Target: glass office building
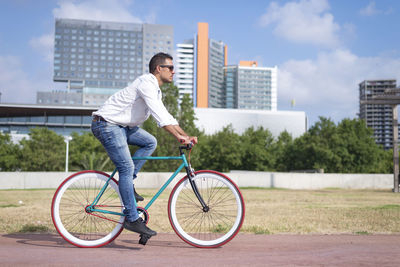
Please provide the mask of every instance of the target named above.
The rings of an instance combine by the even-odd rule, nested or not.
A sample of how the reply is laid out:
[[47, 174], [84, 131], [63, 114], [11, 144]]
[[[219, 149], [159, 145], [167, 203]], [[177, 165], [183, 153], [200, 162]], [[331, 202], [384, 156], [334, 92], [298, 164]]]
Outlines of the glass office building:
[[209, 42], [209, 70], [208, 74], [209, 76], [209, 80], [208, 87], [209, 85], [208, 100], [208, 107], [213, 108], [225, 108], [225, 103], [224, 76], [223, 67], [225, 66], [226, 54], [225, 45], [223, 42], [210, 39]]
[[241, 61], [238, 65], [228, 66], [224, 68], [224, 74], [225, 100], [227, 108], [260, 110], [266, 110], [277, 111], [277, 67], [270, 68], [268, 67], [258, 67], [257, 61]]
[[57, 82], [66, 82], [68, 91], [82, 92], [82, 105], [100, 105], [108, 96], [121, 89], [142, 74], [148, 72], [148, 63], [152, 56], [159, 52], [173, 53], [173, 26], [161, 25], [95, 21], [68, 19], [56, 19], [54, 57], [54, 71], [53, 80]]
[[225, 89], [226, 91], [225, 96], [225, 100], [226, 108], [233, 109], [238, 107], [237, 102], [237, 76], [238, 72], [237, 70], [237, 66], [228, 66], [224, 68], [224, 75], [225, 73], [224, 79]]
[[0, 132], [4, 133], [8, 133], [14, 136], [22, 135], [26, 137], [31, 128], [44, 127], [50, 129], [58, 134], [66, 136], [71, 135], [72, 132], [78, 132], [90, 131], [90, 128], [92, 119], [91, 114], [97, 108], [92, 107], [57, 105], [11, 104], [0, 104]]

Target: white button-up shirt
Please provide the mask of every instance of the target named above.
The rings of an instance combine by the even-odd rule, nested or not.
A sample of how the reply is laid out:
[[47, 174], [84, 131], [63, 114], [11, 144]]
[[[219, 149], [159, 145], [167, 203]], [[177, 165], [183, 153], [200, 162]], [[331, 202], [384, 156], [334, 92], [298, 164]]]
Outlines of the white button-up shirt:
[[152, 74], [145, 74], [139, 77], [125, 88], [117, 92], [107, 99], [105, 103], [96, 111], [92, 114], [103, 117], [106, 121], [120, 125], [132, 127], [140, 125], [152, 115], [156, 121], [159, 127], [163, 127], [167, 125], [178, 125], [177, 121], [166, 109], [162, 101], [162, 94], [158, 84], [157, 78]]

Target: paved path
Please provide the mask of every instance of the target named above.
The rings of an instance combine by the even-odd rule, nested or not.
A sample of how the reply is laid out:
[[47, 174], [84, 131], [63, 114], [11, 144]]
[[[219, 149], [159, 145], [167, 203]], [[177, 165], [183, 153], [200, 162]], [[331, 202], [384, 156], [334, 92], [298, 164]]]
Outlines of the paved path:
[[174, 234], [160, 234], [150, 240], [146, 246], [137, 244], [138, 238], [136, 234], [124, 233], [113, 243], [101, 248], [93, 249], [77, 248], [69, 244], [56, 234], [13, 234], [0, 236], [0, 266], [140, 266], [211, 266], [400, 266], [400, 235], [264, 235], [240, 234], [223, 247], [214, 249], [201, 249], [192, 247], [183, 242]]

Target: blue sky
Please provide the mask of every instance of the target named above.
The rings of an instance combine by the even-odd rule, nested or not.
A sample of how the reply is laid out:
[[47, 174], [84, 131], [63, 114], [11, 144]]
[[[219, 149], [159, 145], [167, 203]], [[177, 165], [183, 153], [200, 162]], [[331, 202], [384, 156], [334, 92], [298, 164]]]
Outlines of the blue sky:
[[[236, 64], [241, 60], [257, 60], [260, 65], [267, 67], [278, 66], [278, 110], [305, 110], [311, 125], [321, 116], [329, 117], [337, 122], [345, 118], [356, 118], [358, 110], [358, 83], [366, 79], [400, 79], [400, 36], [398, 30], [400, 23], [400, 0], [334, 0], [214, 1], [207, 0], [197, 1], [165, 0], [142, 1], [124, 0], [65, 0], [56, 1], [18, 0], [8, 1], [2, 0], [0, 12], [0, 89], [2, 103], [34, 103], [36, 99], [36, 92], [65, 88], [65, 85], [52, 82], [52, 53], [55, 17], [146, 23], [166, 24], [174, 26], [174, 39], [176, 43], [193, 37], [197, 29], [197, 22], [209, 22], [210, 38], [222, 41], [228, 45], [228, 64]], [[291, 106], [291, 99], [295, 99], [295, 107]]]

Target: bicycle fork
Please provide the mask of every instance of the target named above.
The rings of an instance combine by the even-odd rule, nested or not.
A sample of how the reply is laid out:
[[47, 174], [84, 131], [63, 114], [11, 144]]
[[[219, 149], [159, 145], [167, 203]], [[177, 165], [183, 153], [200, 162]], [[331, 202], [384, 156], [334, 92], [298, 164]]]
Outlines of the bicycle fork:
[[199, 192], [198, 188], [196, 184], [193, 179], [195, 175], [194, 170], [190, 165], [189, 163], [187, 167], [185, 166], [186, 171], [187, 173], [188, 179], [194, 192], [202, 207], [203, 212], [207, 212], [209, 211], [209, 207], [207, 205]]

